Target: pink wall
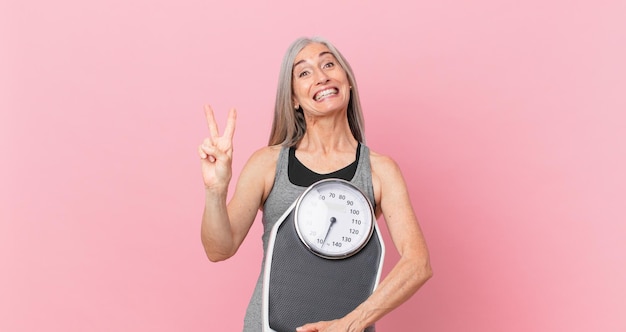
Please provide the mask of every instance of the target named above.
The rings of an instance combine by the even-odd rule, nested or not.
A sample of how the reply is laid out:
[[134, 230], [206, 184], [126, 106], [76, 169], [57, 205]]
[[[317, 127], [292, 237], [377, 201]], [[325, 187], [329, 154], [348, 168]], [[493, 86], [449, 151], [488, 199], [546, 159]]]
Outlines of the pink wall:
[[[199, 221], [204, 197], [195, 147], [207, 133], [201, 105], [211, 101], [223, 124], [228, 107], [239, 109], [234, 170], [238, 172], [251, 152], [266, 144], [280, 59], [289, 42], [301, 35], [323, 35], [335, 43], [353, 64], [363, 97], [370, 147], [395, 158], [405, 172], [415, 207], [430, 246], [435, 276], [412, 300], [379, 322], [381, 331], [626, 331], [626, 259], [624, 199], [626, 195], [626, 64], [625, 1], [415, 1], [256, 2], [180, 0], [46, 1], [4, 0], [0, 5], [0, 231], [0, 331], [235, 331], [240, 329], [244, 310], [260, 266], [260, 226], [257, 222], [236, 258], [214, 265], [204, 257], [199, 238]], [[392, 249], [386, 262], [398, 259]]]

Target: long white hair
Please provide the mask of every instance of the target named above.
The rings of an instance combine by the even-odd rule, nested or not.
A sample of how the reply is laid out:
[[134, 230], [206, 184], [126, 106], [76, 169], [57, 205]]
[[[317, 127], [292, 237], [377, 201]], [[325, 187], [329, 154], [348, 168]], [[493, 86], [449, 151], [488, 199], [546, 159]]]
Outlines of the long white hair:
[[346, 73], [351, 89], [347, 112], [348, 121], [352, 134], [356, 140], [363, 143], [365, 142], [364, 128], [364, 120], [361, 107], [357, 84], [352, 69], [346, 60], [336, 47], [323, 38], [319, 37], [308, 38], [302, 37], [293, 42], [284, 55], [279, 75], [275, 106], [274, 117], [268, 145], [272, 146], [278, 144], [289, 147], [295, 146], [303, 136], [306, 130], [306, 123], [301, 109], [294, 109], [293, 104], [293, 71], [294, 61], [297, 55], [303, 48], [312, 43], [319, 43], [325, 45], [335, 57], [340, 65]]

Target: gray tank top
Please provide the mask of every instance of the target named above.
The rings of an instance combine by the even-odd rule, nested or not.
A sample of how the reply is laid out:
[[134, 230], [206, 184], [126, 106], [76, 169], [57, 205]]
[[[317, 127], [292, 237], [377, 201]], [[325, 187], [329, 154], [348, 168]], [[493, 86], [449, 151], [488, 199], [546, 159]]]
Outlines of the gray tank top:
[[[280, 152], [277, 162], [274, 184], [271, 191], [264, 204], [262, 221], [263, 225], [263, 233], [262, 237], [263, 247], [263, 260], [261, 266], [261, 271], [247, 309], [244, 321], [244, 332], [258, 332], [262, 331], [262, 295], [263, 263], [265, 260], [269, 237], [273, 226], [284, 213], [306, 188], [292, 184], [289, 180], [288, 175], [288, 148], [283, 147]], [[354, 184], [364, 192], [370, 200], [375, 210], [375, 202], [372, 182], [369, 150], [365, 145], [361, 144], [360, 156], [355, 174], [350, 182]], [[366, 331], [374, 331], [373, 326]]]

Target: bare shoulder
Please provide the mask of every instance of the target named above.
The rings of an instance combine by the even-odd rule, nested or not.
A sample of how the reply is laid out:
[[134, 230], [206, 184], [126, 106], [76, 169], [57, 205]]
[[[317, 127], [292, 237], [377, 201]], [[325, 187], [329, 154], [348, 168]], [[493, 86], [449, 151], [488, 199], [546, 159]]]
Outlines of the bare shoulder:
[[400, 169], [398, 165], [395, 160], [388, 156], [370, 150], [370, 161], [373, 175], [380, 178], [382, 180], [386, 180], [390, 178], [388, 177], [393, 177], [401, 175]]
[[391, 170], [399, 171], [398, 165], [395, 160], [390, 157], [386, 155], [375, 152], [370, 150], [370, 162], [372, 166], [372, 169], [376, 169], [383, 172], [386, 171], [393, 171]]
[[253, 153], [249, 159], [247, 164], [251, 164], [256, 168], [260, 167], [262, 168], [266, 167], [275, 168], [276, 163], [282, 146], [276, 145], [272, 146], [267, 146], [259, 149]]
[[370, 162], [372, 170], [372, 183], [377, 206], [380, 207], [383, 196], [388, 196], [388, 194], [383, 194], [389, 192], [391, 188], [404, 188], [405, 184], [400, 170], [398, 164], [390, 157], [370, 150]]
[[243, 179], [244, 183], [250, 184], [254, 183], [262, 188], [262, 195], [261, 202], [264, 202], [272, 188], [275, 176], [275, 172], [279, 154], [282, 146], [276, 145], [274, 146], [268, 146], [261, 148], [253, 153], [248, 160], [240, 176], [240, 183]]

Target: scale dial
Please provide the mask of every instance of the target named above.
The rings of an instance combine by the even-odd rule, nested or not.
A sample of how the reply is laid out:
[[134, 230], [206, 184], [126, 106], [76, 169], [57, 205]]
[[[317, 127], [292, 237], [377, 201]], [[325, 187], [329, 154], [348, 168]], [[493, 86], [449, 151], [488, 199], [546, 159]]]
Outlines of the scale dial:
[[296, 231], [300, 239], [309, 250], [318, 256], [329, 259], [337, 259], [346, 258], [355, 254], [365, 246], [373, 233], [375, 220], [372, 206], [369, 200], [359, 189], [349, 182], [341, 179], [326, 179], [311, 185], [299, 198], [295, 207], [295, 223]]

